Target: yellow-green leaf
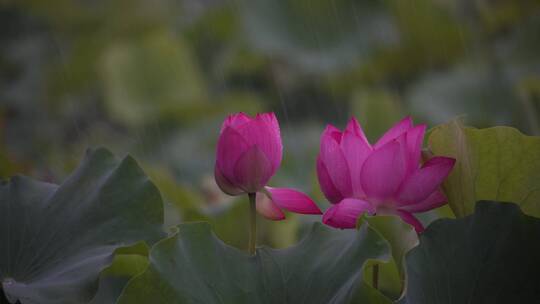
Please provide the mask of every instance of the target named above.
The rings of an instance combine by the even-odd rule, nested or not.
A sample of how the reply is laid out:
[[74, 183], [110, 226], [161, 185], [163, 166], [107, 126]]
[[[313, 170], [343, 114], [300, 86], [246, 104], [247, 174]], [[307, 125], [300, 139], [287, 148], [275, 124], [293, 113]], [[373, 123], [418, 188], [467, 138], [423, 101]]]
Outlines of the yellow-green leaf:
[[482, 129], [464, 127], [458, 119], [449, 123], [437, 126], [431, 131], [428, 142], [430, 148], [435, 155], [441, 155], [453, 157], [457, 159], [456, 165], [443, 186], [448, 198], [450, 206], [457, 217], [462, 217], [473, 213], [475, 202], [481, 200], [509, 201], [516, 202], [526, 214], [540, 216], [540, 204], [534, 203], [540, 201], [540, 137], [526, 136], [516, 129], [508, 127], [497, 127]]

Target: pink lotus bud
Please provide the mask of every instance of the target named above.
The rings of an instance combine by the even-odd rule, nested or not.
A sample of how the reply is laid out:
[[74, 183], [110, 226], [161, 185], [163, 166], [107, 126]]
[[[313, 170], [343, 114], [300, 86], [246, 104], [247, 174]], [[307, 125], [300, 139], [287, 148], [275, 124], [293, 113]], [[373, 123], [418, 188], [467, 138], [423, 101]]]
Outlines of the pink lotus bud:
[[428, 211], [444, 204], [447, 200], [439, 187], [454, 166], [455, 160], [447, 157], [433, 157], [421, 166], [421, 151], [426, 125], [414, 126], [409, 116], [395, 125], [372, 146], [366, 138], [357, 120], [352, 118], [343, 132], [332, 126], [328, 126], [322, 134], [320, 152], [317, 161], [317, 173], [322, 192], [333, 205], [324, 213], [323, 222], [337, 228], [355, 228], [358, 217], [364, 213], [373, 214], [391, 214], [400, 216], [404, 221], [412, 225], [419, 232], [423, 231], [423, 226], [411, 213]]
[[[302, 193], [291, 189], [265, 187], [280, 165], [282, 157], [282, 145], [279, 125], [274, 113], [268, 113], [258, 114], [254, 119], [243, 113], [229, 115], [222, 126], [218, 143], [215, 170], [216, 182], [225, 193], [232, 195], [237, 195], [245, 193], [258, 193], [257, 210], [266, 217], [276, 220], [284, 218], [281, 208], [297, 213], [312, 214], [320, 214], [321, 212], [309, 197]], [[266, 195], [268, 199], [259, 198], [260, 194]]]

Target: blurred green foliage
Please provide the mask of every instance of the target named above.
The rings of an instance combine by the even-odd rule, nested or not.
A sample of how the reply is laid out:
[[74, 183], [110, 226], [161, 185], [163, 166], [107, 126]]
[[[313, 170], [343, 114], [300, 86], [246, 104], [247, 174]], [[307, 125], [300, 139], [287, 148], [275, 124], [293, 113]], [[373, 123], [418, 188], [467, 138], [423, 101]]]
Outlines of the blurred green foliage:
[[[282, 0], [143, 0], [129, 1], [7, 0], [0, 4], [0, 178], [20, 173], [58, 183], [74, 168], [87, 146], [107, 146], [118, 154], [131, 153], [139, 160], [160, 190], [166, 202], [166, 220], [168, 227], [184, 221], [210, 221], [218, 236], [236, 247], [244, 248], [247, 242], [245, 198], [231, 198], [222, 194], [213, 181], [214, 150], [220, 124], [227, 113], [242, 111], [252, 114], [262, 111], [275, 111], [280, 120], [285, 148], [283, 166], [274, 179], [276, 183], [297, 187], [312, 194], [323, 209], [328, 205], [318, 189], [314, 166], [320, 133], [327, 122], [343, 127], [350, 115], [357, 116], [372, 142], [402, 116], [413, 115], [416, 121], [434, 125], [463, 114], [468, 124], [479, 127], [508, 123], [528, 134], [540, 134], [540, 4], [532, 0], [469, 1], [423, 0], [334, 0]], [[261, 242], [276, 247], [284, 247], [296, 242], [311, 221], [320, 221], [319, 217], [297, 217], [290, 214], [284, 223], [261, 221]], [[449, 211], [424, 215], [424, 220], [432, 220]]]

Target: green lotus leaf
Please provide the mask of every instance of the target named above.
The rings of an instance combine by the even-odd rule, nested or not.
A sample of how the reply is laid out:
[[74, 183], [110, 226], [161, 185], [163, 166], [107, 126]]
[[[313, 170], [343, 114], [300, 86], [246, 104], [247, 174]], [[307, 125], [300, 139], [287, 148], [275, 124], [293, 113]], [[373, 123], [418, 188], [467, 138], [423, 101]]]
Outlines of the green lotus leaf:
[[61, 185], [39, 182], [26, 177], [15, 177], [0, 185], [0, 242], [2, 246], [0, 253], [0, 282], [5, 296], [10, 303], [39, 304], [88, 303], [95, 296], [100, 272], [112, 263], [115, 251], [119, 248], [132, 245], [141, 240], [153, 243], [162, 237], [163, 210], [160, 194], [131, 157], [119, 161], [109, 152], [103, 149], [88, 151], [81, 165]]
[[428, 141], [430, 148], [435, 155], [442, 155], [457, 158], [457, 164], [443, 185], [450, 206], [457, 217], [462, 217], [473, 213], [475, 202], [481, 200], [508, 201], [517, 203], [526, 214], [540, 217], [540, 137], [528, 136], [511, 127], [496, 127], [484, 129], [479, 129], [464, 127], [458, 119], [449, 123], [437, 126], [431, 131]]
[[193, 223], [179, 225], [179, 232], [155, 245], [150, 254], [150, 264], [146, 271], [129, 282], [118, 302], [119, 304], [150, 303], [288, 303], [349, 303], [362, 284], [362, 267], [368, 259], [388, 259], [390, 254], [388, 244], [382, 237], [366, 225], [359, 231], [340, 231], [316, 223], [306, 238], [297, 245], [284, 249], [258, 248], [255, 256], [251, 256], [223, 243], [211, 232], [210, 225], [205, 223]]
[[537, 303], [540, 296], [538, 273], [540, 273], [540, 242], [540, 219], [525, 215], [515, 204], [483, 201], [477, 203], [475, 214], [459, 219], [443, 219], [434, 221], [420, 237], [420, 244], [409, 252], [406, 258], [408, 284], [406, 296], [401, 303], [417, 304], [484, 303], [496, 304], [501, 303]]

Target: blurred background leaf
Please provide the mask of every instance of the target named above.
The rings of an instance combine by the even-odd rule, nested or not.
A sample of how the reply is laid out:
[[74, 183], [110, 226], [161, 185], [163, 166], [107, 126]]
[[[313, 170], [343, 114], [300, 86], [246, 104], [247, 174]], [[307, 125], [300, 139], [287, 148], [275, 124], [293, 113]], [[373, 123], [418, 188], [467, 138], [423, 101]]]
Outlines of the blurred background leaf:
[[178, 38], [170, 37], [171, 34], [163, 30], [158, 30], [134, 41], [125, 43], [119, 42], [111, 45], [104, 51], [103, 60], [103, 76], [105, 87], [106, 110], [115, 120], [129, 125], [142, 125], [159, 120], [175, 119], [184, 120], [199, 116], [198, 112], [208, 108], [202, 76], [186, 43]]
[[397, 39], [397, 34], [389, 15], [384, 13], [384, 7], [380, 1], [363, 1], [341, 0], [330, 1], [292, 0], [280, 1], [262, 0], [241, 1], [244, 25], [249, 39], [257, 49], [271, 57], [276, 56], [292, 64], [297, 65], [310, 72], [326, 72], [342, 68], [360, 61], [372, 51], [386, 42], [387, 44]]

